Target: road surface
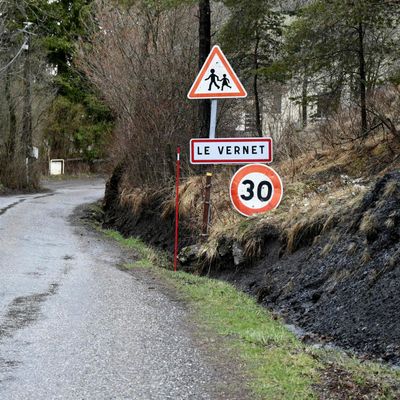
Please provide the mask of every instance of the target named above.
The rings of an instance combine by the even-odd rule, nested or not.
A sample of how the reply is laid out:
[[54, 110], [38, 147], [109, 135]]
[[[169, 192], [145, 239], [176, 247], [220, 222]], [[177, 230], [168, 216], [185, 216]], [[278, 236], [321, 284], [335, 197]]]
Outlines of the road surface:
[[148, 399], [233, 399], [232, 395], [221, 393], [226, 389], [217, 389], [227, 382], [197, 346], [187, 322], [187, 312], [183, 305], [149, 284], [150, 280], [121, 271], [115, 267], [126, 262], [126, 257], [118, 246], [72, 223], [71, 216], [78, 205], [98, 200], [104, 194], [104, 182], [97, 180], [50, 184], [51, 193], [0, 197], [0, 400], [29, 400]]

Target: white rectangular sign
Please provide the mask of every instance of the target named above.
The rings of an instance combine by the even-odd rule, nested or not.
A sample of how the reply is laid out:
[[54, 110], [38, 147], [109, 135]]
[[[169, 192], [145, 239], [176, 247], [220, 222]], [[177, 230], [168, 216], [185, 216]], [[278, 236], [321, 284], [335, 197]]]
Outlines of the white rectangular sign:
[[53, 159], [51, 160], [50, 161], [49, 167], [50, 171], [50, 175], [60, 175], [64, 174], [64, 160], [62, 159]]
[[234, 138], [212, 139], [192, 139], [190, 142], [190, 160], [192, 164], [236, 164], [259, 163], [268, 163], [272, 162], [272, 138], [266, 137], [258, 138]]

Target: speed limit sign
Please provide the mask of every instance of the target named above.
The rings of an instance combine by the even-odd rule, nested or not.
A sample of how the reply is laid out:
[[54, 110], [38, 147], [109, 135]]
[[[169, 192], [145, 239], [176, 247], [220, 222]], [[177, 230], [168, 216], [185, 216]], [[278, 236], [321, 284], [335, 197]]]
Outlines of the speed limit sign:
[[258, 213], [263, 213], [271, 210], [277, 208], [282, 199], [283, 191], [283, 187], [282, 182], [278, 174], [271, 168], [262, 164], [251, 164], [240, 168], [232, 178], [230, 186], [230, 192], [231, 200], [235, 209], [244, 216], [251, 216]]

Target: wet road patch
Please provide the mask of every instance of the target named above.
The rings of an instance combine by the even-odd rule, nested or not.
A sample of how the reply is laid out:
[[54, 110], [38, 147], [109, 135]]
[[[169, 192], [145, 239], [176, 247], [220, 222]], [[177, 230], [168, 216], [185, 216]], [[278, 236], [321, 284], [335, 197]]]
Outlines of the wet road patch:
[[0, 340], [5, 337], [11, 337], [18, 330], [28, 326], [37, 320], [40, 314], [40, 305], [50, 296], [54, 295], [57, 291], [59, 285], [56, 283], [52, 283], [46, 292], [27, 296], [16, 297], [10, 304], [4, 317], [0, 324]]
[[19, 204], [27, 200], [24, 198], [17, 201], [1, 209], [0, 210], [0, 216], [4, 214], [9, 210]]

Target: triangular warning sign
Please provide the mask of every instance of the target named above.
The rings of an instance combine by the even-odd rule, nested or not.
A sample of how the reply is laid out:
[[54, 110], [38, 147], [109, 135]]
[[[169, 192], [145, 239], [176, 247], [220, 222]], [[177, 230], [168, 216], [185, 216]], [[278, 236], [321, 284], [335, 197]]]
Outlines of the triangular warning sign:
[[247, 97], [247, 93], [219, 46], [214, 46], [206, 60], [188, 94], [188, 99], [208, 99], [231, 98], [243, 98]]

